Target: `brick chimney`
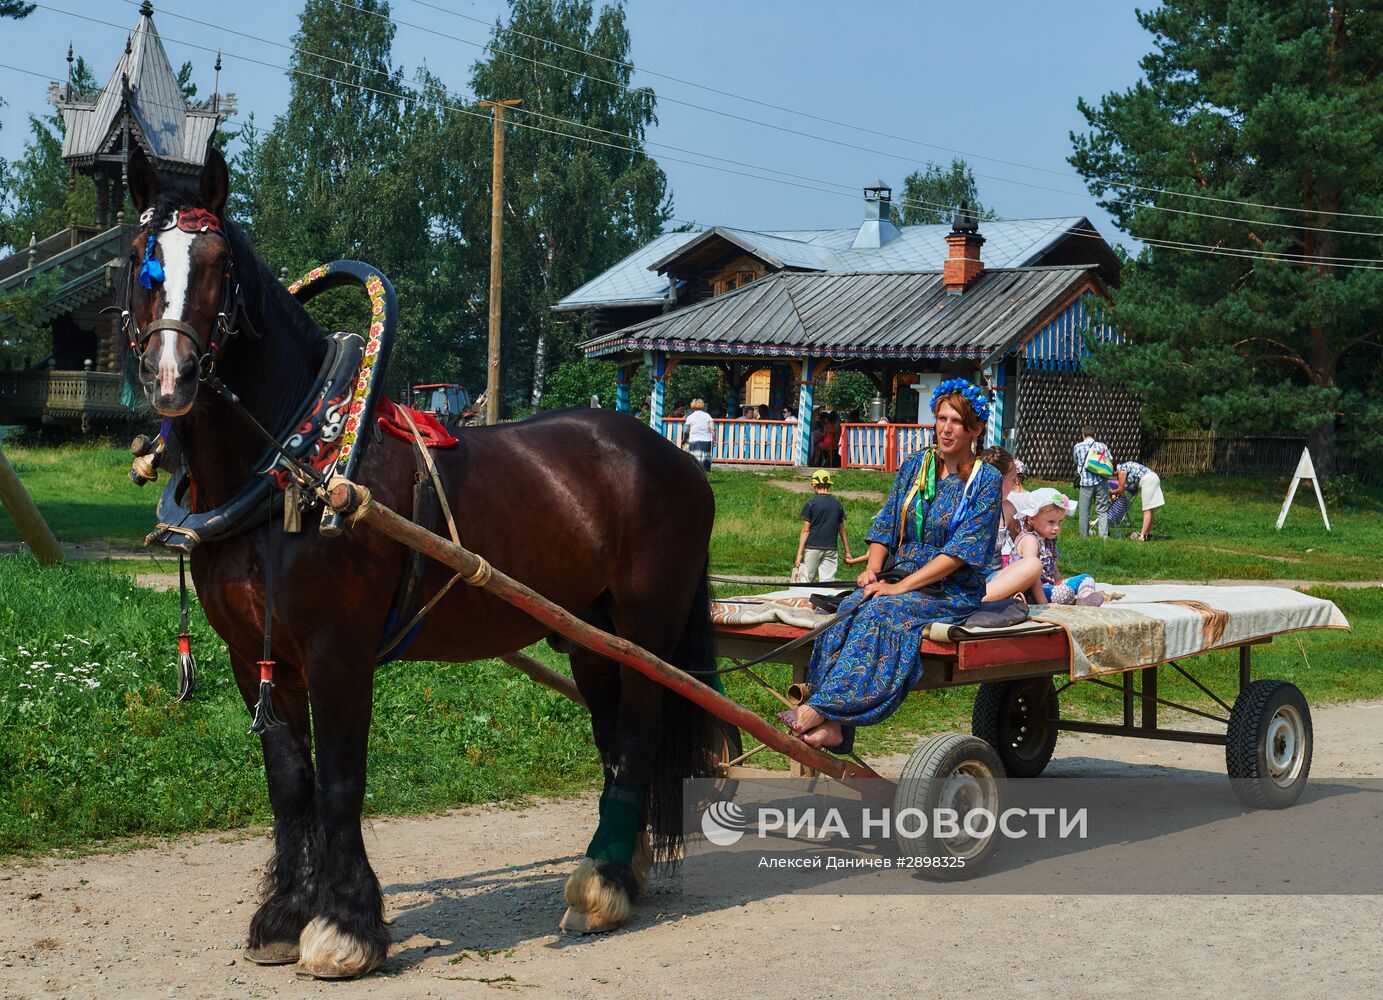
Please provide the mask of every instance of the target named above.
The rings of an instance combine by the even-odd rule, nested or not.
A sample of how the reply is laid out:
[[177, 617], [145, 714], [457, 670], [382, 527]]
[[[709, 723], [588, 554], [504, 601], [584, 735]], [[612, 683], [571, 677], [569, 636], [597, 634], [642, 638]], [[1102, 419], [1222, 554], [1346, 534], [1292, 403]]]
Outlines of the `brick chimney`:
[[962, 201], [953, 218], [953, 230], [944, 237], [950, 252], [943, 266], [943, 283], [950, 293], [959, 295], [977, 279], [984, 269], [980, 251], [985, 238], [978, 233], [978, 221], [966, 202]]

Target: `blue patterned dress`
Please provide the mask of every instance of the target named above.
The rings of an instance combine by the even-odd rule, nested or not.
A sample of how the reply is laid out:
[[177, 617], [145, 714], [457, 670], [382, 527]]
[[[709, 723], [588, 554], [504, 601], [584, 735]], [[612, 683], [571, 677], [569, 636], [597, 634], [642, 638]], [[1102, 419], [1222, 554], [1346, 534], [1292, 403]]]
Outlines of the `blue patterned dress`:
[[[922, 541], [916, 537], [916, 505], [925, 502], [912, 489], [921, 468], [922, 453], [916, 453], [903, 462], [885, 505], [873, 522], [866, 541], [887, 545], [905, 574], [915, 572], [939, 554], [951, 555], [965, 563], [948, 576], [921, 591], [861, 600], [862, 590], [849, 595], [839, 606], [842, 613], [858, 608], [854, 615], [840, 621], [817, 638], [807, 676], [812, 692], [806, 702], [826, 718], [850, 726], [876, 724], [895, 712], [922, 674], [918, 653], [926, 624], [936, 622], [958, 623], [980, 606], [985, 590], [984, 571], [992, 558], [1001, 515], [1002, 476], [991, 466], [982, 463], [972, 485], [969, 509], [952, 532], [951, 519], [962, 499], [966, 481], [957, 474], [938, 480], [936, 494], [926, 511]], [[845, 747], [851, 745], [853, 734], [847, 727]]]

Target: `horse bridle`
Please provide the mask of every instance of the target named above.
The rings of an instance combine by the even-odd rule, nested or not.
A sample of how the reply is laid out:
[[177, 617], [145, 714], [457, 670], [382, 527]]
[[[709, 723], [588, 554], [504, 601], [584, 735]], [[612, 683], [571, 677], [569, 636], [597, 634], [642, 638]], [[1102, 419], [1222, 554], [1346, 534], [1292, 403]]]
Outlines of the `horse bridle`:
[[[228, 256], [223, 271], [222, 285], [218, 311], [209, 342], [205, 340], [201, 332], [185, 321], [168, 318], [157, 318], [146, 327], [140, 327], [131, 310], [134, 282], [139, 279], [133, 272], [126, 288], [126, 303], [121, 312], [122, 332], [137, 363], [142, 364], [147, 343], [156, 332], [170, 331], [189, 339], [196, 348], [199, 380], [205, 382], [213, 378], [222, 353], [244, 319], [240, 287], [237, 279], [233, 249], [219, 219], [212, 213], [202, 209], [181, 209], [172, 213], [170, 221], [159, 228], [160, 233], [175, 228], [189, 233], [215, 235], [225, 242]], [[142, 226], [137, 232], [141, 239], [152, 233], [155, 220], [152, 210], [148, 210], [141, 219]], [[153, 251], [149, 246], [146, 256]]]

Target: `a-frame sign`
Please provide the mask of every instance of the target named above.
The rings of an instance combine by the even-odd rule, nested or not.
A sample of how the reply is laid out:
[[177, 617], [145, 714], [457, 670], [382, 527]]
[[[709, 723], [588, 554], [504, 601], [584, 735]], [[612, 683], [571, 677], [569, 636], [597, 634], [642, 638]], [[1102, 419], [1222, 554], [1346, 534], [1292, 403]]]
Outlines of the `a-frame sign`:
[[1304, 448], [1300, 458], [1291, 484], [1276, 524], [1278, 531], [1282, 527], [1300, 482], [1304, 479], [1309, 479], [1312, 483], [1326, 529], [1331, 531], [1328, 516], [1321, 492], [1318, 478], [1308, 449]]

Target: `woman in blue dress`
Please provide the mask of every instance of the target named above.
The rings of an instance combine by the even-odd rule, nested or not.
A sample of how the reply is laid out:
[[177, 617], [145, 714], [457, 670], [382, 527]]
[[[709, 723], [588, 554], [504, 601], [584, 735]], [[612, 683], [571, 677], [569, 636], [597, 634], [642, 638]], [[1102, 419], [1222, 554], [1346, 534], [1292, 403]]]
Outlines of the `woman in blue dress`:
[[[854, 726], [875, 724], [895, 712], [923, 670], [918, 653], [928, 622], [958, 623], [979, 607], [985, 591], [984, 573], [993, 555], [1002, 506], [1001, 475], [975, 455], [989, 416], [988, 403], [980, 389], [960, 378], [941, 383], [931, 398], [935, 418], [934, 447], [904, 460], [887, 501], [868, 532], [868, 568], [857, 577], [859, 588], [842, 602], [839, 611], [849, 613], [817, 639], [807, 678], [810, 694], [787, 724], [809, 744], [845, 753], [853, 745]], [[894, 584], [879, 580], [889, 555], [904, 577]]]

